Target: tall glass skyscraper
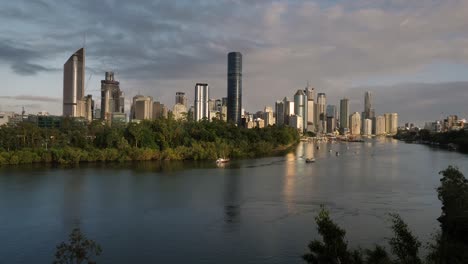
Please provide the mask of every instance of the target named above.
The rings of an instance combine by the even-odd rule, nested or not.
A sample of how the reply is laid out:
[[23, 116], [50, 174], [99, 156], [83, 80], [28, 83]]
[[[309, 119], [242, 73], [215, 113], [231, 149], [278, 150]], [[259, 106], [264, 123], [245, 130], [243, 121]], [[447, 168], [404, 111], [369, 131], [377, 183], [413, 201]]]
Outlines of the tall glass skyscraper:
[[201, 119], [206, 118], [208, 119], [210, 118], [209, 113], [210, 115], [209, 102], [209, 88], [208, 84], [204, 83], [197, 83], [195, 86], [195, 99], [194, 101], [195, 121], [203, 120]]
[[227, 108], [227, 121], [240, 125], [241, 123], [242, 99], [242, 54], [239, 52], [232, 52], [228, 54], [227, 84], [228, 103]]
[[86, 110], [84, 97], [85, 80], [85, 51], [83, 47], [74, 53], [67, 61], [64, 65], [63, 90], [63, 115], [70, 117], [86, 117]]

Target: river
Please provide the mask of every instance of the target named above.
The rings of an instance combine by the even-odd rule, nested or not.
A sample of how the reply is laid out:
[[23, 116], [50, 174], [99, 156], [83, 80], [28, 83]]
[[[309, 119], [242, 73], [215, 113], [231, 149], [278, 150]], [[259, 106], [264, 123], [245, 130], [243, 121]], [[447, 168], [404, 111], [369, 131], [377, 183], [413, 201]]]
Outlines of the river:
[[[435, 192], [441, 178], [437, 173], [451, 164], [457, 166], [468, 176], [467, 155], [415, 144], [407, 144], [390, 139], [377, 139], [362, 143], [300, 143], [296, 150], [284, 156], [247, 160], [236, 160], [220, 169], [212, 162], [148, 162], [121, 164], [86, 164], [71, 168], [55, 167], [40, 165], [0, 168], [0, 238], [2, 242], [0, 249], [0, 263], [51, 263], [56, 245], [65, 240], [73, 227], [79, 226], [88, 237], [98, 242], [104, 248], [98, 263], [301, 263], [301, 255], [306, 253], [308, 241], [318, 237], [314, 220], [321, 203], [330, 210], [333, 218], [347, 231], [347, 238], [351, 248], [371, 246], [375, 243], [386, 245], [386, 240], [391, 234], [388, 213], [399, 213], [418, 237], [425, 243], [437, 229], [441, 205]], [[316, 163], [308, 164], [303, 160], [308, 157], [315, 157]]]

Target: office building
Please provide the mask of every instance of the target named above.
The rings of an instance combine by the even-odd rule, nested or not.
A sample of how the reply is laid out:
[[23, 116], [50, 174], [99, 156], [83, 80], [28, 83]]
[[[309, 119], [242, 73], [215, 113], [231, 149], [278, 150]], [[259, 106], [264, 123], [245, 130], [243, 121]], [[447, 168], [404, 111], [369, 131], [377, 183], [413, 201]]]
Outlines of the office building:
[[364, 126], [363, 124], [363, 129], [362, 134], [366, 136], [371, 136], [372, 134], [372, 120], [367, 118], [366, 120], [365, 118], [363, 122]]
[[119, 82], [114, 79], [114, 72], [105, 72], [105, 80], [101, 80], [101, 119], [110, 121], [113, 113], [124, 113], [125, 109], [124, 108], [124, 100], [123, 93], [120, 89]]
[[273, 111], [272, 107], [266, 106], [263, 113], [263, 119], [265, 122], [265, 126], [271, 126], [275, 124], [275, 120]]
[[365, 92], [364, 105], [364, 118], [369, 119], [373, 119], [375, 116], [374, 104], [374, 100], [372, 92], [368, 91]]
[[186, 106], [178, 103], [174, 105], [172, 113], [175, 120], [179, 120], [186, 119], [188, 111]]
[[276, 126], [281, 126], [285, 124], [285, 106], [283, 101], [277, 101], [275, 104]]
[[305, 127], [307, 131], [311, 131], [315, 132], [316, 131], [315, 124], [316, 126], [315, 113], [315, 97], [316, 93], [314, 88], [307, 85], [306, 90], [305, 88], [305, 93], [307, 97], [307, 124]]
[[307, 98], [303, 90], [297, 90], [296, 94], [294, 96], [294, 113], [299, 116], [300, 116], [304, 119], [302, 121], [303, 129], [307, 128], [304, 126], [306, 125], [308, 121], [307, 116]]
[[302, 123], [304, 119], [300, 115], [296, 115], [294, 114], [290, 116], [289, 117], [289, 122], [291, 123], [288, 125], [296, 129], [302, 134], [304, 132], [304, 128], [303, 123]]
[[361, 114], [358, 112], [356, 112], [349, 116], [349, 124], [350, 134], [353, 135], [360, 135], [361, 133]]
[[326, 128], [327, 128], [326, 124], [327, 120], [326, 119], [326, 94], [324, 93], [318, 93], [317, 99], [316, 118], [318, 126], [318, 132], [322, 133], [326, 133]]
[[209, 89], [209, 88], [208, 84], [204, 83], [197, 83], [195, 86], [195, 90], [194, 111], [194, 117], [195, 121], [199, 121], [205, 118], [210, 120], [210, 111], [214, 110], [214, 102], [212, 99], [212, 108], [210, 108]]
[[176, 104], [181, 104], [185, 106], [187, 109], [187, 98], [184, 92], [176, 92], [175, 103]]
[[385, 127], [385, 117], [383, 116], [377, 116], [375, 119], [375, 129], [376, 127], [375, 135], [378, 136], [384, 135], [386, 134]]
[[64, 64], [63, 87], [63, 116], [70, 117], [81, 117], [86, 118], [87, 116], [86, 110], [85, 91], [85, 51], [83, 47], [74, 53]]
[[290, 116], [294, 115], [295, 113], [294, 101], [292, 101], [288, 98], [286, 96], [283, 100], [284, 106], [284, 121], [286, 125], [290, 125]]
[[241, 123], [242, 111], [242, 54], [239, 52], [232, 52], [228, 54], [227, 77], [227, 89], [228, 99], [227, 120], [238, 125], [242, 124]]
[[158, 101], [157, 101], [153, 103], [153, 113], [152, 118], [155, 119], [163, 118], [167, 118], [167, 110], [164, 104], [163, 104]]
[[327, 133], [334, 133], [336, 129], [336, 122], [335, 117], [331, 116], [327, 116], [327, 123], [326, 121], [327, 126], [326, 131], [327, 129]]
[[340, 130], [342, 134], [346, 129], [349, 129], [348, 119], [349, 113], [349, 100], [346, 98], [344, 98], [340, 100], [340, 120], [339, 118]]
[[396, 135], [398, 131], [398, 114], [396, 113], [391, 113], [390, 116], [390, 130], [389, 134], [392, 135]]
[[153, 98], [149, 96], [137, 95], [133, 98], [132, 111], [131, 115], [133, 120], [148, 120], [152, 119], [153, 109]]

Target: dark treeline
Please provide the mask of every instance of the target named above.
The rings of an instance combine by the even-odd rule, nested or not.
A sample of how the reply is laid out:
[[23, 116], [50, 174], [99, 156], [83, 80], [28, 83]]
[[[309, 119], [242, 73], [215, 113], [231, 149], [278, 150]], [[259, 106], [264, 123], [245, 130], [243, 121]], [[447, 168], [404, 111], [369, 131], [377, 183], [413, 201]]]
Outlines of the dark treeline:
[[376, 245], [370, 249], [349, 250], [345, 237], [346, 231], [333, 222], [327, 210], [322, 208], [316, 219], [319, 233], [323, 240], [314, 240], [309, 245], [309, 252], [302, 257], [306, 262], [314, 264], [432, 264], [468, 264], [468, 181], [457, 168], [450, 166], [445, 170], [439, 173], [443, 175], [441, 184], [437, 189], [438, 197], [442, 204], [442, 213], [438, 220], [440, 224], [440, 231], [433, 235], [433, 241], [427, 243], [428, 255], [422, 259], [419, 251], [422, 245], [399, 215], [390, 214], [393, 236], [387, 240], [391, 250], [389, 252], [384, 246]]
[[0, 164], [53, 163], [65, 164], [83, 162], [108, 161], [153, 160], [202, 160], [215, 159], [222, 156], [234, 158], [247, 158], [271, 155], [299, 141], [299, 136], [296, 130], [288, 127], [271, 127], [251, 129], [240, 128], [228, 123], [219, 120], [194, 122], [195, 121], [178, 121], [171, 118], [110, 126], [98, 121], [87, 124], [69, 119], [64, 119], [60, 128], [40, 128], [34, 124], [24, 122], [14, 126], [0, 126]]
[[449, 146], [450, 143], [455, 147], [462, 152], [468, 153], [468, 131], [461, 130], [459, 131], [453, 131], [441, 133], [431, 133], [429, 130], [423, 129], [418, 132], [400, 131], [395, 137], [396, 139], [403, 140], [409, 142], [417, 142], [427, 144], [435, 144], [443, 146]]

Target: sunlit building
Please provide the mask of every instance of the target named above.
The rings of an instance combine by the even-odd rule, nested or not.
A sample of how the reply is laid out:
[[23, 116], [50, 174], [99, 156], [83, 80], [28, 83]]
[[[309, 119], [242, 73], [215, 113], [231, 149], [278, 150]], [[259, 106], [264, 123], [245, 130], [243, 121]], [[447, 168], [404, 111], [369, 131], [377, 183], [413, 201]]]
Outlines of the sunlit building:
[[105, 80], [101, 80], [101, 119], [110, 121], [113, 113], [124, 113], [124, 98], [123, 93], [120, 89], [119, 82], [114, 79], [114, 72], [105, 72]]
[[299, 89], [294, 96], [294, 109], [295, 114], [302, 117], [303, 118], [302, 122], [303, 126], [303, 129], [305, 129], [305, 125], [307, 125], [307, 101], [307, 97], [304, 92], [304, 91]]
[[363, 129], [362, 134], [366, 136], [368, 136], [372, 135], [372, 120], [367, 118], [365, 120], [364, 118], [363, 125]]
[[[208, 84], [204, 83], [197, 83], [195, 86], [195, 90], [194, 111], [194, 117], [195, 121], [199, 121], [205, 118], [210, 120], [210, 111], [214, 110], [215, 109], [210, 109], [209, 101], [209, 89]], [[214, 101], [212, 101], [213, 106], [211, 107], [214, 108]]]
[[360, 135], [361, 133], [361, 114], [358, 112], [356, 112], [349, 116], [350, 135]]
[[386, 133], [385, 127], [386, 127], [385, 121], [385, 117], [383, 116], [377, 116], [375, 119], [375, 126], [376, 130], [375, 135], [379, 136], [387, 134]]
[[78, 50], [68, 59], [64, 65], [63, 88], [63, 116], [72, 117], [76, 117], [89, 118], [87, 111], [90, 107], [86, 107], [85, 90], [85, 52], [84, 47]]
[[132, 110], [131, 113], [132, 120], [148, 120], [152, 119], [153, 109], [153, 98], [149, 96], [137, 95], [133, 98]]

